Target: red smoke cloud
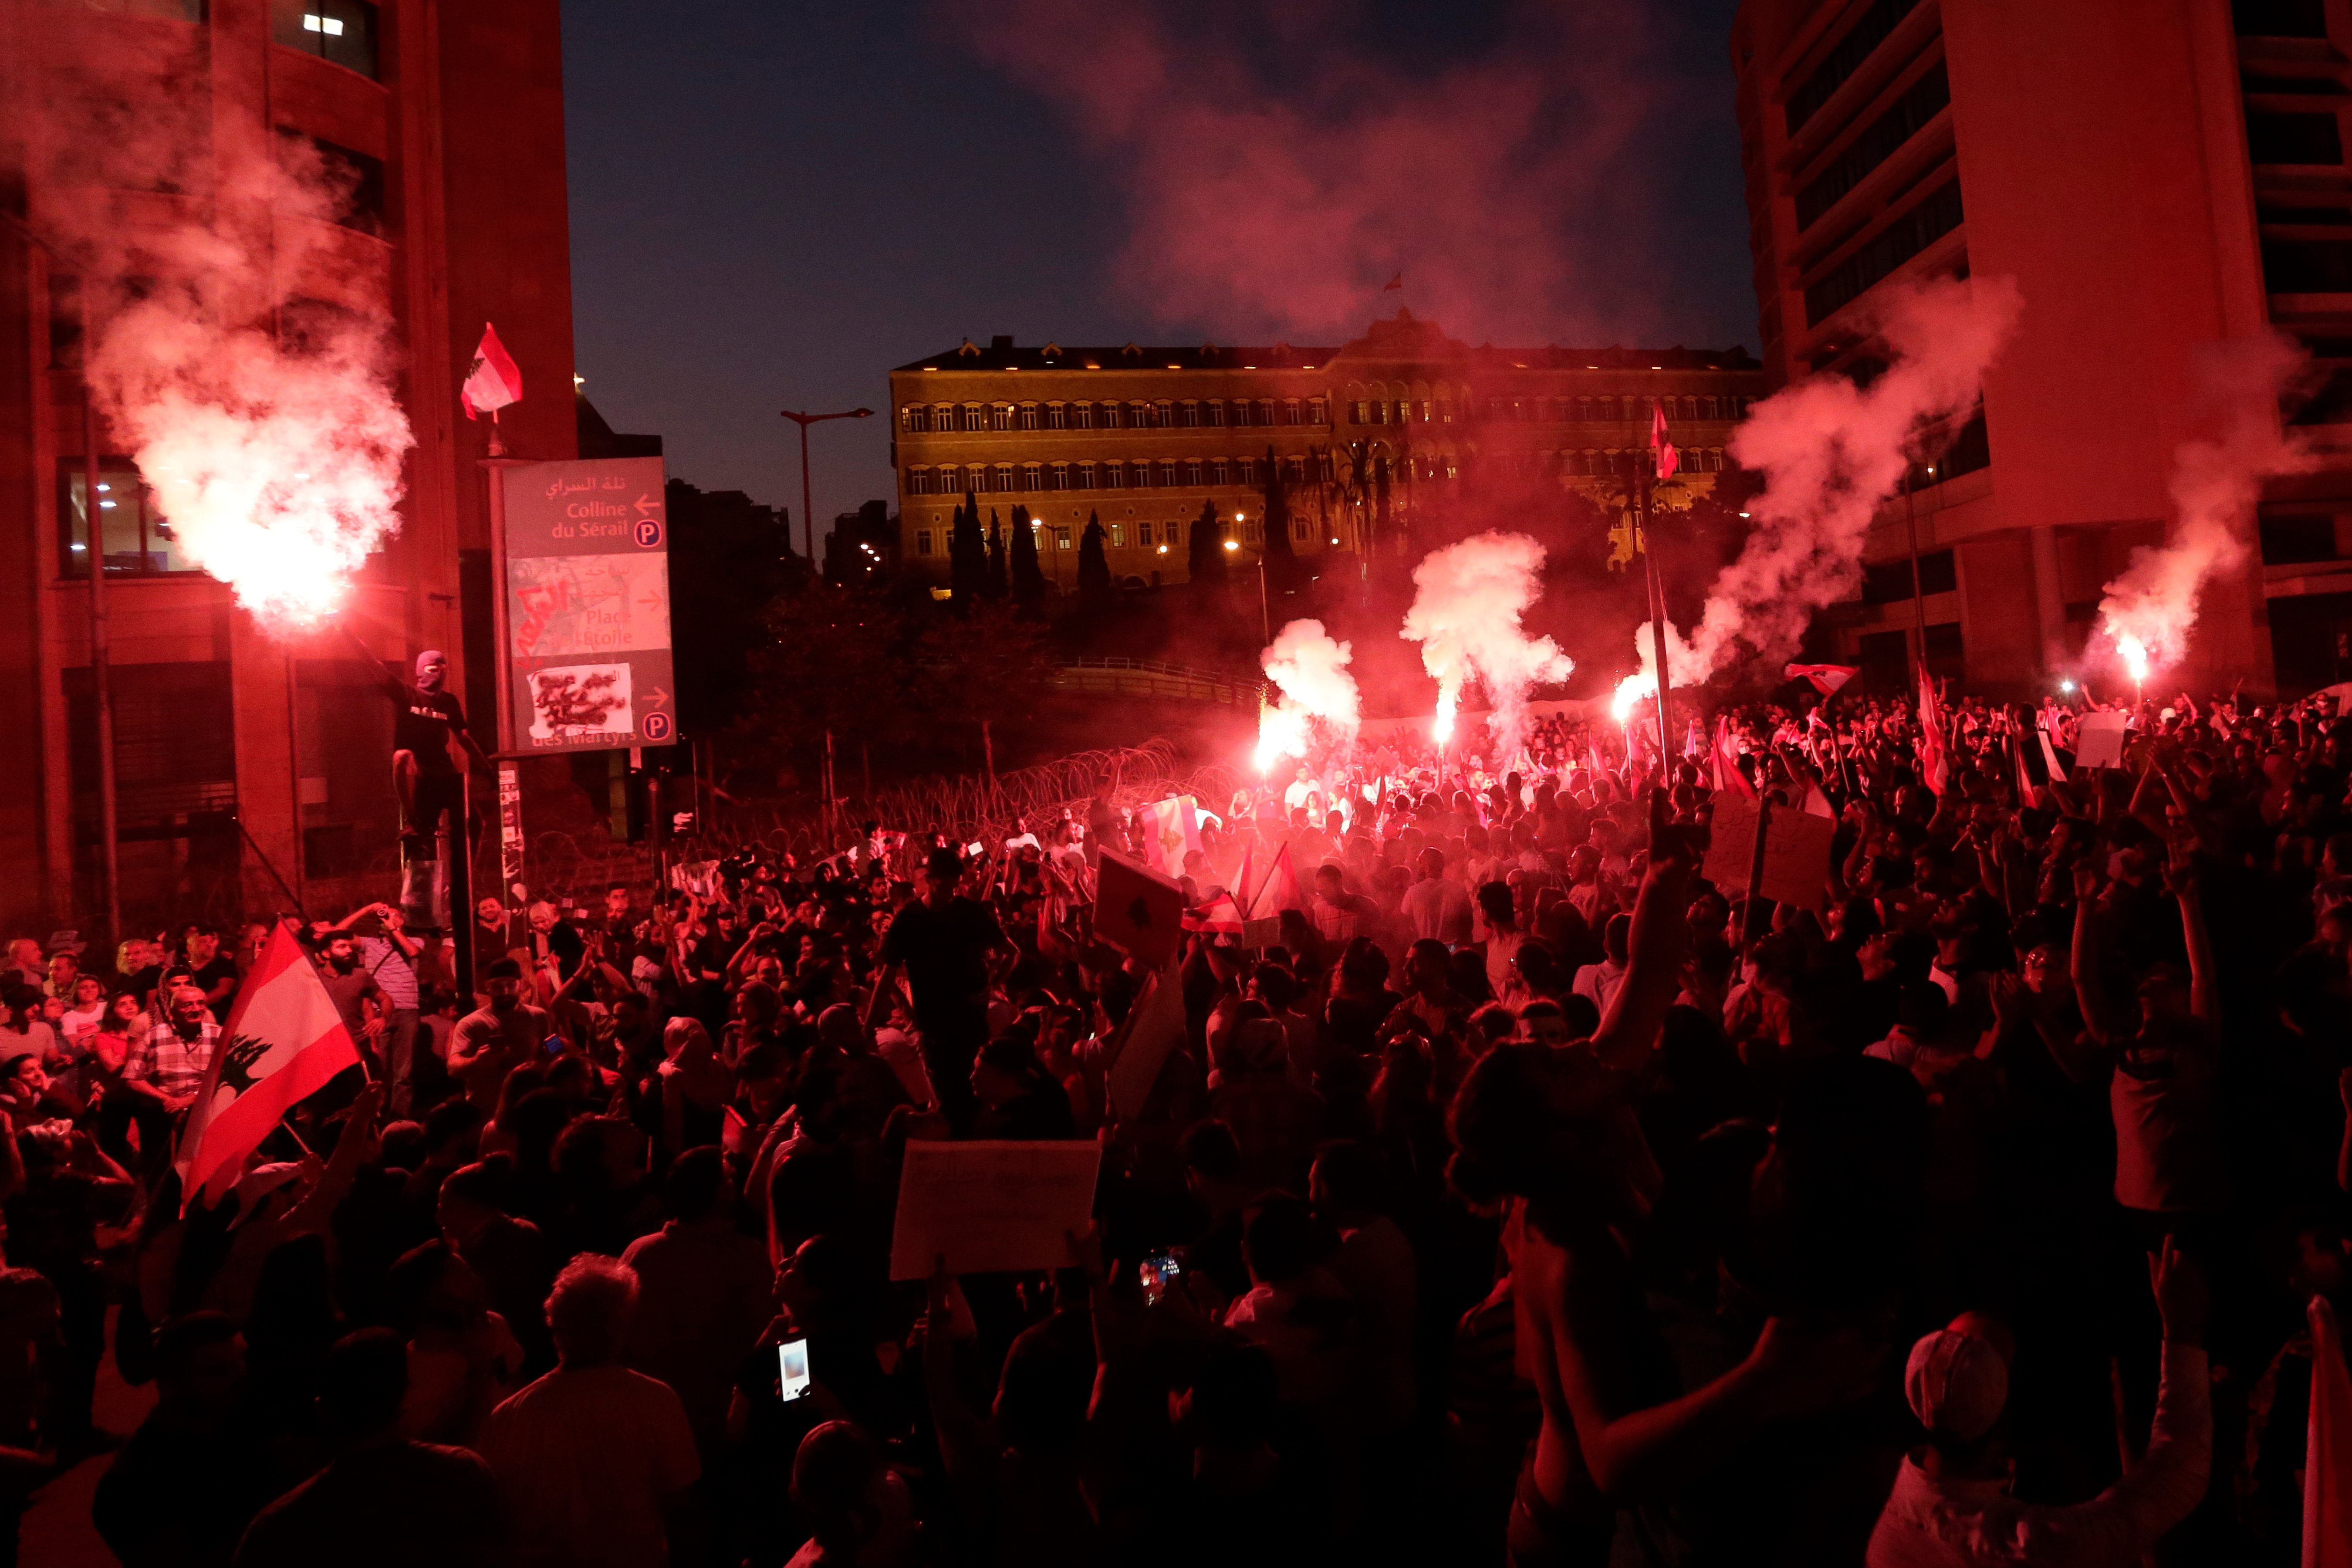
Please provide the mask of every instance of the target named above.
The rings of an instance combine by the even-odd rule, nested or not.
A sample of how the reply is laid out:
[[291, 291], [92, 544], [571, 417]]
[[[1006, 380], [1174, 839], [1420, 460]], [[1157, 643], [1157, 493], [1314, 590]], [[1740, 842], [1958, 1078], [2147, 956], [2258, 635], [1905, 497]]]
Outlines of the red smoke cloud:
[[1207, 321], [1234, 335], [1352, 335], [1381, 303], [1384, 283], [1402, 271], [1414, 309], [1473, 337], [1608, 341], [1630, 331], [1692, 335], [1658, 297], [1671, 289], [1641, 264], [1671, 250], [1662, 215], [1624, 153], [1638, 137], [1654, 150], [1680, 137], [1666, 106], [1702, 92], [1730, 93], [1727, 72], [1716, 68], [1693, 80], [1690, 59], [1717, 65], [1716, 40], [1671, 37], [1654, 12], [1622, 0], [1510, 8], [1476, 54], [1414, 71], [1380, 56], [1350, 7], [1294, 0], [1244, 9], [1136, 2], [1107, 7], [1068, 0], [1010, 0], [952, 18], [983, 58], [1056, 105], [1115, 174], [1128, 199], [1129, 230], [1120, 260], [1121, 282], [1135, 304], [1160, 321]]

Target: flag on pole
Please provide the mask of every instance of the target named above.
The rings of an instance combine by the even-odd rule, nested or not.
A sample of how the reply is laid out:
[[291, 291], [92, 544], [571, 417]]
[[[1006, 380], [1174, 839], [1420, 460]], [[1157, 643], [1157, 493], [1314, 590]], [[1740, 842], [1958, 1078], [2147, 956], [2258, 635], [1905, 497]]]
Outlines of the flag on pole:
[[183, 1183], [184, 1204], [217, 1204], [242, 1173], [246, 1159], [296, 1105], [341, 1072], [360, 1064], [359, 1054], [336, 1006], [289, 923], [280, 923], [271, 936], [221, 1033], [181, 1134], [174, 1163]]
[[1274, 918], [1287, 910], [1305, 910], [1307, 905], [1303, 891], [1296, 876], [1290, 847], [1285, 845], [1280, 847], [1265, 879], [1252, 894], [1246, 909], [1247, 917], [1252, 920]]
[[1917, 746], [1923, 784], [1933, 794], [1940, 796], [1947, 792], [1949, 770], [1948, 743], [1941, 705], [1932, 678], [1923, 666], [1919, 672], [1918, 720], [1920, 731]]
[[1677, 450], [1669, 439], [1666, 417], [1663, 403], [1654, 402], [1654, 416], [1650, 445], [1655, 455], [1657, 479], [1663, 480], [1670, 478], [1678, 470], [1679, 458]]
[[1195, 798], [1186, 795], [1145, 805], [1138, 813], [1142, 826], [1141, 844], [1146, 865], [1173, 879], [1183, 876], [1186, 854], [1202, 847]]
[[1858, 672], [1858, 667], [1847, 667], [1832, 664], [1803, 664], [1790, 663], [1784, 667], [1784, 679], [1806, 679], [1824, 697], [1833, 695]]
[[522, 399], [522, 380], [518, 367], [499, 339], [493, 325], [486, 322], [485, 331], [466, 376], [461, 392], [461, 403], [469, 420]]
[[1729, 730], [1727, 716], [1719, 716], [1712, 752], [1713, 790], [1718, 794], [1726, 792], [1744, 799], [1756, 799], [1756, 790], [1738, 765]]
[[1383, 287], [1382, 292], [1400, 290], [1403, 288], [1402, 271], [1394, 275]]
[[2315, 1294], [2306, 1307], [2311, 1336], [2311, 1371], [2302, 1515], [2301, 1568], [2352, 1568], [2352, 1374], [2348, 1376], [2339, 1327], [2327, 1298]]

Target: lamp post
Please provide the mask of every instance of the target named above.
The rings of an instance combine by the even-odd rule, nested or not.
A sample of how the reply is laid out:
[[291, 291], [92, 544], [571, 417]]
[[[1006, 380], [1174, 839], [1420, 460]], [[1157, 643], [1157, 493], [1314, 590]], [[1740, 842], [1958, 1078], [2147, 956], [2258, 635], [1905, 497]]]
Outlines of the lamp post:
[[788, 410], [781, 411], [781, 416], [799, 425], [803, 476], [804, 541], [812, 571], [818, 569], [814, 545], [814, 523], [811, 512], [808, 443], [808, 426], [814, 423], [834, 419], [871, 417], [873, 411], [869, 408], [861, 407], [853, 410], [830, 413], [814, 413]]

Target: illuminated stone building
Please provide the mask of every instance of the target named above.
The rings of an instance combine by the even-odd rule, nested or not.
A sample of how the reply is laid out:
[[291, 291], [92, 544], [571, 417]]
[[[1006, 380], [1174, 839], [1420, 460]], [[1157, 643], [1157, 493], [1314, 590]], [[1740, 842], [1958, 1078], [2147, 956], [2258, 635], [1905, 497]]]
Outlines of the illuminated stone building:
[[1288, 491], [1294, 549], [1303, 559], [1388, 547], [1368, 492], [1445, 494], [1471, 464], [1519, 475], [1551, 474], [1566, 486], [1622, 472], [1648, 441], [1654, 399], [1667, 398], [1674, 434], [1699, 486], [1721, 468], [1728, 426], [1762, 389], [1761, 371], [1742, 348], [1717, 351], [1471, 347], [1402, 310], [1346, 346], [1021, 346], [1007, 336], [957, 347], [893, 370], [890, 379], [902, 564], [944, 584], [953, 509], [969, 490], [985, 516], [1024, 505], [1040, 531], [1041, 561], [1050, 582], [1075, 588], [1078, 543], [1090, 514], [1101, 518], [1113, 578], [1136, 587], [1183, 581], [1189, 530], [1208, 501], [1248, 563], [1262, 551], [1266, 462], [1277, 464]]
[[[1932, 273], [2014, 279], [2024, 301], [2021, 328], [1987, 379], [1980, 415], [1914, 478], [1928, 662], [1982, 689], [2030, 695], [2075, 670], [2110, 679], [2110, 658], [2091, 638], [2101, 593], [2137, 547], [2166, 537], [2176, 451], [2219, 422], [2199, 374], [2215, 344], [2281, 330], [2313, 350], [2325, 389], [2288, 412], [2331, 460], [2318, 472], [2271, 482], [2243, 531], [2246, 563], [2208, 584], [2183, 682], [2299, 691], [2352, 675], [2352, 474], [2343, 459], [2352, 401], [2352, 184], [2344, 152], [2352, 96], [2352, 11], [2340, 0], [2092, 0], [2027, 7], [1971, 0], [1744, 0], [1732, 39], [1765, 366], [1773, 384], [1869, 360], [1864, 321], [1889, 282]], [[1914, 614], [1906, 500], [1884, 505], [1869, 539], [1864, 598], [1825, 617], [1821, 652], [1864, 663], [1880, 687], [1902, 682]]]
[[[0, 936], [101, 924], [83, 423], [76, 282], [46, 237], [63, 207], [103, 195], [61, 187], [28, 155], [32, 116], [55, 64], [99, 76], [163, 57], [197, 59], [213, 157], [232, 142], [307, 139], [352, 174], [350, 206], [316, 276], [292, 280], [298, 292], [337, 302], [362, 291], [393, 316], [398, 396], [414, 431], [400, 534], [367, 567], [344, 620], [379, 656], [399, 661], [427, 646], [448, 651], [470, 711], [488, 732], [488, 536], [481, 458], [489, 426], [464, 419], [456, 394], [485, 321], [492, 321], [526, 376], [526, 401], [503, 412], [503, 436], [517, 457], [558, 459], [576, 452], [558, 0], [0, 0], [0, 675], [16, 705], [0, 800]], [[119, 441], [99, 422], [98, 437], [125, 920], [143, 925], [273, 909], [339, 910], [369, 872], [389, 869], [395, 838], [388, 763], [391, 709], [339, 634], [275, 641], [212, 578], [189, 570]], [[154, 203], [194, 203], [197, 194], [162, 192]], [[130, 102], [153, 84], [129, 77]]]

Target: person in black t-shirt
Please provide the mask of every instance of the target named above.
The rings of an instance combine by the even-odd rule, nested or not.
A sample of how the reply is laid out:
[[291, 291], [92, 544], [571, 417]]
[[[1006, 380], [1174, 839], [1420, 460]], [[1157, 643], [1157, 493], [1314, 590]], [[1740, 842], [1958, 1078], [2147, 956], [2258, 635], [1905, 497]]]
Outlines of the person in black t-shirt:
[[418, 869], [433, 859], [429, 844], [446, 813], [452, 822], [467, 822], [469, 844], [478, 841], [482, 813], [467, 819], [462, 773], [451, 757], [451, 742], [457, 742], [474, 764], [488, 773], [488, 759], [469, 730], [458, 698], [445, 689], [449, 668], [446, 653], [429, 648], [415, 656], [413, 681], [402, 679], [388, 668], [383, 669], [383, 683], [394, 707], [393, 765], [396, 795], [401, 807], [404, 861], [411, 869], [404, 894], [404, 911], [415, 928], [433, 925], [436, 918]]
[[884, 1023], [901, 972], [907, 979], [927, 1068], [942, 1106], [959, 1126], [969, 1122], [974, 1103], [970, 1077], [974, 1058], [987, 1037], [986, 1002], [991, 959], [1013, 951], [992, 907], [956, 893], [964, 870], [960, 855], [950, 847], [932, 850], [924, 866], [924, 894], [898, 912], [884, 938], [879, 953], [881, 972], [874, 989], [869, 1028]]

